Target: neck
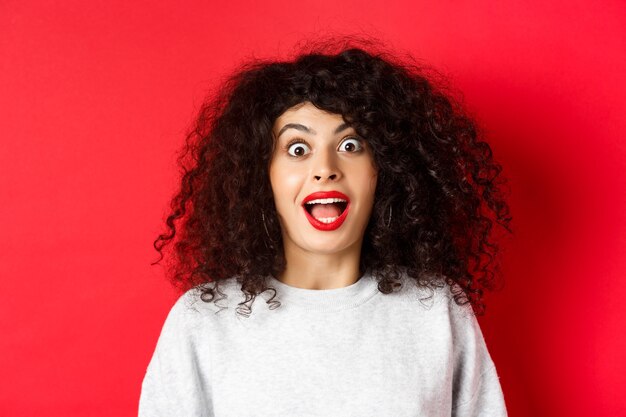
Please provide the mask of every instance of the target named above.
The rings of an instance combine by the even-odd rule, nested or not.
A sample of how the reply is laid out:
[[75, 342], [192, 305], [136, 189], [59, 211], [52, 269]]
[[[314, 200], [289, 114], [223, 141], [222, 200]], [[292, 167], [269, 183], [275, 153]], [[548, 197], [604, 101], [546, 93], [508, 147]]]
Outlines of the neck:
[[287, 246], [284, 249], [286, 264], [284, 271], [277, 277], [281, 282], [294, 287], [319, 290], [339, 288], [351, 285], [358, 281], [361, 275], [359, 268], [361, 242], [339, 253], [333, 253], [329, 254], [308, 252], [301, 249]]

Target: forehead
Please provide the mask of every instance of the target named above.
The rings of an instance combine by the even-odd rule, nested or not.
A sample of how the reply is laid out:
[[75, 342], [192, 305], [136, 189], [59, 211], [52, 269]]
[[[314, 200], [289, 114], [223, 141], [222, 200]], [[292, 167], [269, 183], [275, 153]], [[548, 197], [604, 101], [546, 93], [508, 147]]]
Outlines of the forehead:
[[332, 113], [326, 111], [318, 108], [308, 102], [301, 103], [288, 109], [279, 116], [274, 123], [273, 127], [274, 133], [287, 123], [301, 123], [307, 125], [321, 125], [328, 124], [334, 126], [344, 123], [343, 117], [340, 114]]

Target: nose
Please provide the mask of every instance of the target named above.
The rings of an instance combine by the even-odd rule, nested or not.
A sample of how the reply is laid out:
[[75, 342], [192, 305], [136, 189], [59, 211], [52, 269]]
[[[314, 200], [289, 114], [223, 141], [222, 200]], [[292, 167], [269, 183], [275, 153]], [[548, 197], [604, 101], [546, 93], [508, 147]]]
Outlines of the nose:
[[315, 182], [337, 181], [342, 177], [341, 172], [338, 166], [334, 152], [330, 151], [323, 151], [318, 153], [317, 157], [314, 162], [313, 169], [313, 177]]
[[[337, 176], [336, 174], [332, 174], [327, 176], [328, 180], [335, 180]], [[313, 177], [318, 181], [321, 181], [324, 177], [323, 175], [317, 176], [317, 175]]]

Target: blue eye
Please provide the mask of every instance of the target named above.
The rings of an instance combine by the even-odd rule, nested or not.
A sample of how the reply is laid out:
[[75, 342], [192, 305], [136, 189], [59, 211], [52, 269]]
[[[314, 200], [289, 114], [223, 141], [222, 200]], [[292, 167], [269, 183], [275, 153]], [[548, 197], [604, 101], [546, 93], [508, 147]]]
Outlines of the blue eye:
[[358, 152], [363, 149], [363, 146], [359, 140], [355, 138], [351, 138], [344, 140], [340, 145], [339, 149], [340, 151], [353, 153], [354, 152]]
[[309, 153], [310, 152], [310, 148], [305, 143], [299, 142], [297, 142], [290, 145], [289, 145], [287, 150], [288, 154], [295, 157], [300, 156], [304, 156], [304, 155]]

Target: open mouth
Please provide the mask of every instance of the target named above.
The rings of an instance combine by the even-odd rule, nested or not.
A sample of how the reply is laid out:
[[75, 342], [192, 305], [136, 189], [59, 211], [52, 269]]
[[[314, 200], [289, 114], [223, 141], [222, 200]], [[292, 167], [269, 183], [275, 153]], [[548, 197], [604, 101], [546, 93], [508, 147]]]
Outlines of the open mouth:
[[332, 231], [337, 229], [343, 224], [347, 217], [350, 209], [350, 200], [346, 195], [338, 191], [319, 191], [308, 195], [304, 200], [302, 205], [307, 219], [313, 227], [321, 231]]
[[329, 224], [335, 221], [343, 214], [347, 207], [348, 203], [346, 200], [339, 198], [324, 198], [320, 199], [309, 200], [304, 206], [305, 210], [314, 218], [322, 223]]

